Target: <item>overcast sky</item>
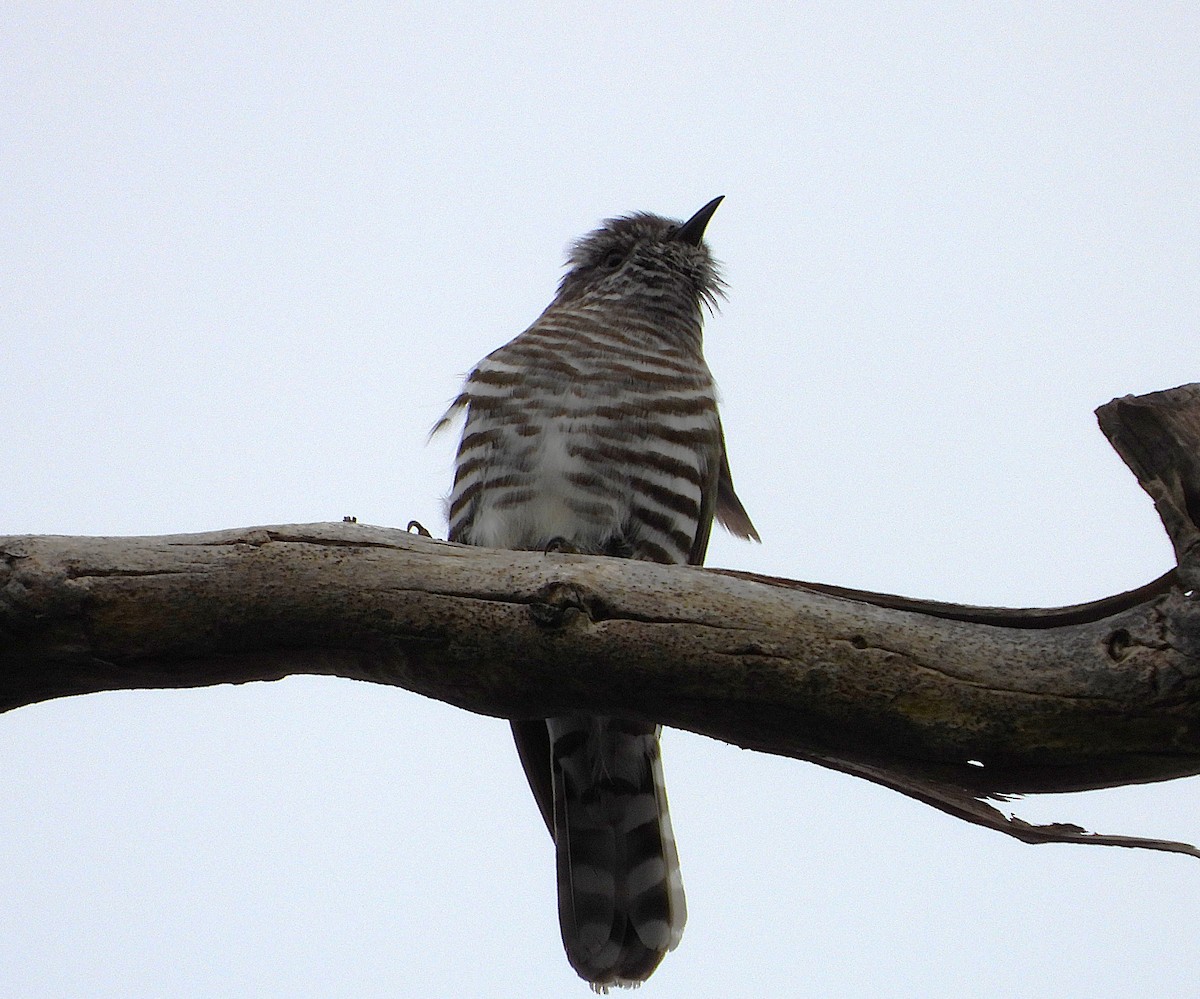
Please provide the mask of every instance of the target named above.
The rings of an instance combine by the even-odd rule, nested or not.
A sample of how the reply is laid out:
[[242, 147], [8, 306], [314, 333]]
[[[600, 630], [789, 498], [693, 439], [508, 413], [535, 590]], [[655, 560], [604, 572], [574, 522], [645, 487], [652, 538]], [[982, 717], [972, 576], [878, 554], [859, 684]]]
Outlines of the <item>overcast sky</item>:
[[[416, 517], [442, 534], [454, 440], [425, 437], [472, 363], [528, 325], [552, 296], [567, 243], [606, 216], [642, 209], [685, 218], [718, 193], [727, 197], [707, 230], [729, 284], [729, 300], [707, 326], [707, 356], [719, 383], [734, 479], [764, 541], [753, 547], [714, 533], [710, 564], [959, 602], [1024, 606], [1072, 603], [1139, 586], [1171, 567], [1171, 551], [1150, 503], [1096, 428], [1092, 409], [1114, 397], [1200, 380], [1200, 14], [1194, 4], [708, 4], [504, 5], [502, 14], [444, 0], [437, 5], [4, 5], [0, 10], [0, 364], [0, 458], [7, 471], [0, 532], [139, 535], [343, 518], [399, 526]], [[502, 724], [384, 687], [321, 677], [239, 687], [94, 695], [20, 709], [0, 719], [0, 995], [19, 997], [258, 997], [586, 996], [558, 941], [552, 850]], [[690, 909], [687, 933], [644, 990], [644, 996], [1193, 997], [1199, 980], [1200, 865], [1192, 858], [1107, 848], [1023, 845], [849, 777], [668, 731], [664, 761]], [[1200, 782], [1020, 801], [1022, 817], [1200, 842]]]

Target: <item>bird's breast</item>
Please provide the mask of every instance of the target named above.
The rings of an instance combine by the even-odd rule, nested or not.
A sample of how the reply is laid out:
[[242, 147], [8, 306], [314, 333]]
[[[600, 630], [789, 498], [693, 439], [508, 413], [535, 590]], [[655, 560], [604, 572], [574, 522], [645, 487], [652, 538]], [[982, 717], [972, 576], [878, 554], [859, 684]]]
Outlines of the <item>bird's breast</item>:
[[468, 381], [469, 407], [450, 506], [451, 538], [489, 547], [537, 550], [560, 538], [584, 552], [632, 554], [657, 561], [686, 561], [705, 509], [703, 491], [720, 459], [720, 433], [711, 378], [701, 358], [663, 352], [618, 351], [597, 333], [577, 330], [569, 349], [553, 339], [563, 333], [555, 327], [541, 327], [488, 356]]
[[562, 415], [508, 428], [506, 446], [498, 446], [491, 452], [485, 487], [480, 491], [471, 527], [472, 543], [494, 547], [536, 550], [562, 538], [583, 551], [600, 551], [628, 517], [628, 487], [617, 468], [598, 475], [590, 456], [600, 441], [591, 422], [584, 414]]

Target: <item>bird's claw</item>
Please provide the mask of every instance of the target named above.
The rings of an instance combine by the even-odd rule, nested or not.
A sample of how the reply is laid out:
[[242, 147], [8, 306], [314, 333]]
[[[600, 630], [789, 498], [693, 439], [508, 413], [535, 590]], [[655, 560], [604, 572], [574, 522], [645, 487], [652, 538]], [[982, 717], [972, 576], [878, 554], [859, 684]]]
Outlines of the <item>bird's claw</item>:
[[584, 554], [579, 548], [565, 538], [561, 537], [555, 537], [546, 544], [544, 551], [547, 554]]

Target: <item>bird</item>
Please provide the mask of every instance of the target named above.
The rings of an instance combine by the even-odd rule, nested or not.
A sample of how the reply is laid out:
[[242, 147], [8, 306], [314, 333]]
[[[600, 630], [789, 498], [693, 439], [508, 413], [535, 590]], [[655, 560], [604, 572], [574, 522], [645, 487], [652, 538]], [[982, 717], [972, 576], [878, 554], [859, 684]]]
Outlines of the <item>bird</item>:
[[[450, 542], [522, 551], [567, 551], [672, 564], [702, 564], [714, 519], [738, 538], [760, 539], [733, 486], [712, 376], [701, 351], [704, 312], [714, 312], [725, 287], [703, 236], [722, 195], [682, 222], [645, 212], [611, 218], [573, 244], [555, 298], [530, 327], [477, 363], [432, 434], [466, 414], [447, 506]], [[659, 746], [660, 726], [636, 720], [584, 713], [510, 722], [521, 762], [555, 846], [560, 930], [569, 963], [597, 991], [641, 985], [681, 939], [687, 909], [669, 814]]]

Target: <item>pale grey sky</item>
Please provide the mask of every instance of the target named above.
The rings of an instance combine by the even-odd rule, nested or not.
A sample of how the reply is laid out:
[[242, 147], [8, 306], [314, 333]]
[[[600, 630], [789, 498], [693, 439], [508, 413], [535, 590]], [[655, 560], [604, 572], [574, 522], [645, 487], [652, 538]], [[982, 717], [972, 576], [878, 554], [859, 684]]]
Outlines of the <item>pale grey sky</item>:
[[[1095, 428], [1092, 409], [1113, 397], [1200, 379], [1200, 14], [1192, 4], [727, 4], [433, 5], [5, 5], [0, 12], [0, 339], [4, 533], [150, 534], [355, 516], [369, 524], [442, 523], [453, 441], [425, 435], [473, 362], [527, 326], [553, 294], [566, 244], [606, 216], [641, 209], [682, 217], [724, 193], [708, 237], [729, 281], [729, 300], [707, 327], [707, 355], [720, 384], [735, 480], [765, 542], [753, 547], [714, 535], [712, 564], [961, 602], [1031, 606], [1081, 601], [1145, 583], [1171, 565], [1170, 550], [1149, 501]], [[585, 995], [558, 942], [551, 849], [502, 724], [380, 686], [305, 677], [242, 688], [98, 695], [25, 708], [1, 718], [0, 997]], [[1189, 858], [1098, 848], [1025, 846], [842, 775], [668, 731], [664, 759], [691, 914], [683, 941], [646, 986], [645, 996], [1194, 997], [1200, 866]], [[1070, 819], [1104, 831], [1200, 840], [1196, 780], [1016, 805], [1027, 819]]]

